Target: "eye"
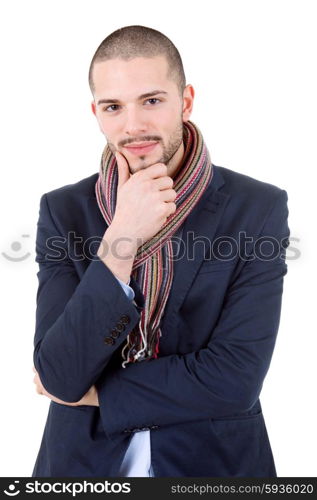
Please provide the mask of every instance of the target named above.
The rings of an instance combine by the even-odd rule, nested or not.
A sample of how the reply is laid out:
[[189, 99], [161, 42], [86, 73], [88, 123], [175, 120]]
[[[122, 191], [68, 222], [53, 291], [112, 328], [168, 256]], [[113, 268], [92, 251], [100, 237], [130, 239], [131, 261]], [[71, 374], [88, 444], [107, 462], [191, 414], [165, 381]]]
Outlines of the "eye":
[[[115, 104], [109, 106], [108, 107], [102, 108], [102, 111], [112, 112], [117, 111], [117, 110], [119, 106]], [[111, 108], [116, 108], [114, 109], [109, 109]]]
[[[157, 104], [155, 103], [157, 102], [160, 102], [160, 99], [156, 98], [151, 98], [149, 99], [148, 99], [144, 102], [148, 102], [152, 101], [151, 104]], [[154, 102], [153, 101], [157, 101], [156, 102], [152, 103]]]

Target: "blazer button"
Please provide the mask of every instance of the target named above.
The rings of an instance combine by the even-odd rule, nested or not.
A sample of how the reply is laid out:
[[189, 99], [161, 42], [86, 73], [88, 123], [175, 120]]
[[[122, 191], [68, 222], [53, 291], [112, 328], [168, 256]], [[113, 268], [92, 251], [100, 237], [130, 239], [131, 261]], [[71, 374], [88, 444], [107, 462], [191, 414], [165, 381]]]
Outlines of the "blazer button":
[[122, 324], [126, 324], [125, 325], [129, 323], [130, 323], [130, 317], [127, 315], [123, 315], [121, 318], [121, 320]]
[[118, 322], [116, 326], [117, 331], [122, 332], [125, 328], [125, 327], [122, 323]]
[[104, 342], [105, 344], [109, 345], [113, 345], [115, 342], [114, 338], [110, 337], [105, 337]]
[[111, 329], [111, 336], [116, 339], [120, 334], [120, 333], [117, 329], [113, 329], [112, 331]]

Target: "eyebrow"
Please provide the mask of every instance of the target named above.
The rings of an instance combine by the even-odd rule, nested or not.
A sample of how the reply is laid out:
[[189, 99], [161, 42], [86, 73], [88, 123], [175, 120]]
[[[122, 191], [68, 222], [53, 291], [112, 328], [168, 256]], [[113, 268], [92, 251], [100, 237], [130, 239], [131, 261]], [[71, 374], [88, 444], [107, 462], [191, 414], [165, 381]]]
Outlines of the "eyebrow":
[[[162, 90], [156, 90], [146, 93], [143, 94], [138, 97], [138, 100], [140, 100], [159, 94], [167, 94], [167, 92]], [[115, 104], [121, 102], [117, 99], [100, 99], [99, 101], [98, 99], [97, 105], [101, 104], [110, 103]]]

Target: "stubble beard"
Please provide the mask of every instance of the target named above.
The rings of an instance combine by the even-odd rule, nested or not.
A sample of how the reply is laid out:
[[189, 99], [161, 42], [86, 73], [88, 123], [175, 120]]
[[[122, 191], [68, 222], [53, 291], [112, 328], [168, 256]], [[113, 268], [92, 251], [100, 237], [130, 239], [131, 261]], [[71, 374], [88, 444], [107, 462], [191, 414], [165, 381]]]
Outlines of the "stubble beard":
[[[183, 140], [183, 121], [184, 120], [180, 119], [175, 130], [169, 139], [167, 146], [162, 145], [163, 151], [161, 158], [154, 162], [149, 163], [146, 155], [140, 156], [138, 160], [142, 163], [136, 167], [138, 168], [129, 166], [130, 173], [133, 174], [139, 170], [147, 168], [153, 164], [158, 163], [163, 163], [169, 168], [170, 165]], [[117, 150], [112, 143], [108, 141], [108, 145], [113, 153]]]

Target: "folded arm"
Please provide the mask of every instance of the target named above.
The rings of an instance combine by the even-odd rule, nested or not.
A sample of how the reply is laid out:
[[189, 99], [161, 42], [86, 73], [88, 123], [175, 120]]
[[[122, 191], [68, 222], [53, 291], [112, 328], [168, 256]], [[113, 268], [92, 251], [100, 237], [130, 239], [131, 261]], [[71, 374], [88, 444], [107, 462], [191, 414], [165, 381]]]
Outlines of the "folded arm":
[[279, 250], [273, 260], [262, 260], [256, 257], [246, 263], [239, 275], [228, 291], [218, 323], [212, 332], [207, 346], [198, 351], [183, 355], [170, 355], [156, 359], [128, 365], [126, 369], [116, 368], [106, 369], [96, 385], [104, 428], [107, 434], [146, 427], [171, 425], [196, 420], [242, 413], [251, 408], [258, 398], [271, 361], [279, 325], [283, 284], [283, 278], [287, 271], [285, 260], [285, 250], [289, 233], [287, 222], [287, 195], [285, 191], [279, 191], [276, 201], [263, 226], [260, 236], [273, 237], [279, 244]]
[[[96, 255], [80, 280], [73, 263], [68, 254], [67, 244], [63, 242], [63, 237], [57, 229], [50, 211], [46, 194], [41, 197], [36, 242], [36, 261], [39, 265], [36, 316], [36, 323], [33, 360], [35, 368], [46, 391], [57, 398], [66, 402], [78, 402], [95, 383], [114, 353], [140, 319], [139, 310], [126, 295], [117, 279], [102, 261]], [[57, 237], [62, 257], [56, 260], [48, 259], [48, 238]], [[116, 338], [111, 336], [116, 329]]]

